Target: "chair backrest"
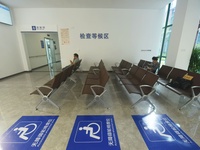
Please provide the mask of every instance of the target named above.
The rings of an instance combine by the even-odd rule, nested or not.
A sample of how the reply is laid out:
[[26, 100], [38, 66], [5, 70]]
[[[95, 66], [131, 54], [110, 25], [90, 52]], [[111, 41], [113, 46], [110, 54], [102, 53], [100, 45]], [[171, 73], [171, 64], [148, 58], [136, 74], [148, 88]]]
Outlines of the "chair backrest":
[[67, 78], [68, 77], [67, 74], [68, 70], [70, 66], [68, 66], [62, 69], [62, 71], [63, 73], [61, 78], [61, 82], [64, 82]]
[[58, 74], [54, 76], [54, 80], [51, 86], [52, 89], [56, 89], [60, 86], [61, 82], [61, 77], [62, 79], [63, 72], [62, 72], [58, 73]]
[[[151, 72], [147, 71], [145, 76], [142, 81], [141, 85], [150, 85], [152, 88], [157, 81], [159, 77], [157, 77], [159, 76]], [[142, 90], [142, 92], [146, 95], [148, 95], [152, 90], [152, 89], [147, 87], [143, 87]]]
[[[109, 79], [109, 75], [107, 71], [104, 71], [104, 73], [101, 77], [100, 75], [100, 86], [105, 87], [105, 86]], [[95, 93], [99, 95], [104, 91], [104, 89], [99, 87], [96, 87], [95, 89]], [[89, 92], [91, 91], [87, 91], [85, 92]]]
[[132, 65], [133, 64], [127, 61], [122, 59], [122, 60], [119, 65], [119, 68], [123, 68], [130, 69]]
[[98, 67], [100, 70], [104, 67], [105, 67], [105, 66], [102, 60], [101, 60]]
[[133, 64], [127, 61], [126, 62], [126, 66], [125, 67], [126, 69], [130, 69], [132, 65]]
[[70, 77], [71, 76], [73, 72], [73, 68], [75, 67], [71, 66], [66, 70], [68, 70], [67, 73], [67, 77]]
[[150, 65], [151, 64], [153, 63], [149, 61], [145, 61], [143, 67], [144, 68]]
[[173, 69], [169, 75], [167, 79], [173, 79], [173, 80], [177, 78], [178, 77], [183, 77], [187, 72], [188, 71], [177, 68], [173, 68]]
[[100, 78], [100, 85], [104, 87], [106, 84], [108, 80], [109, 76], [104, 64], [102, 60], [102, 62], [101, 65], [99, 69], [100, 69], [99, 80]]
[[163, 65], [162, 66], [159, 70], [157, 75], [160, 77], [167, 79], [168, 75], [169, 75], [173, 68], [171, 66]]
[[100, 74], [98, 75], [103, 76], [105, 74], [106, 70], [105, 66], [103, 64], [100, 69]]
[[145, 75], [147, 71], [147, 70], [144, 69], [140, 67], [139, 66], [136, 72], [133, 76], [133, 78], [135, 78], [139, 81], [141, 81]]
[[193, 76], [192, 82], [192, 86], [200, 86], [200, 74], [192, 72], [188, 72], [188, 75]]
[[133, 65], [130, 70], [129, 73], [130, 75], [134, 75], [135, 74], [139, 67], [135, 65]]
[[69, 67], [70, 66], [72, 65], [68, 65], [63, 68], [62, 69], [63, 71]]
[[[188, 72], [188, 76], [189, 75], [193, 76], [192, 82], [192, 86], [200, 86], [200, 74], [191, 72]], [[200, 92], [200, 88], [195, 88], [194, 91], [195, 95], [198, 95]]]
[[[109, 75], [104, 65], [103, 65], [100, 70], [100, 78], [99, 76], [100, 80], [100, 84], [102, 87], [106, 87], [105, 86], [109, 79]], [[105, 90], [102, 88], [96, 87], [95, 89], [95, 93], [99, 95]], [[87, 91], [87, 87], [85, 87], [83, 93], [89, 92], [86, 94], [91, 93], [91, 90], [88, 89]]]
[[104, 66], [103, 60], [101, 59], [99, 63], [98, 68], [102, 68], [100, 67]]
[[71, 65], [67, 67], [65, 67], [64, 71], [63, 69], [63, 74], [61, 78], [61, 83], [65, 81], [66, 81], [67, 78], [71, 76], [72, 72], [72, 71], [74, 67], [75, 66]]
[[149, 85], [153, 87], [154, 85], [157, 81], [159, 77], [159, 76], [149, 71], [147, 71], [145, 76], [144, 77], [142, 81], [142, 85], [143, 84]]
[[143, 60], [141, 59], [138, 64], [139, 67], [143, 68], [144, 66], [145, 60]]
[[119, 65], [120, 68], [125, 68], [126, 66], [126, 61], [122, 59]]
[[105, 86], [109, 79], [109, 75], [107, 71], [108, 70], [104, 70], [104, 72], [100, 77], [100, 85], [104, 87], [105, 87]]

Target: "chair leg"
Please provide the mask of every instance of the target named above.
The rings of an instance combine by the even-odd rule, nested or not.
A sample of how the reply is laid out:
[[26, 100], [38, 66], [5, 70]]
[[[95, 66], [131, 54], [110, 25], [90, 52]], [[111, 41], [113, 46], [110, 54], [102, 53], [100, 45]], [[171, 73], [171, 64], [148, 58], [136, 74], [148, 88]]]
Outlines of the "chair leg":
[[101, 97], [99, 97], [99, 101], [103, 104], [105, 108], [110, 109], [110, 106], [107, 106], [104, 101]]
[[147, 95], [145, 95], [141, 97], [138, 101], [133, 104], [132, 104], [131, 108], [132, 108], [139, 103], [143, 101], [146, 101], [147, 102], [152, 106], [153, 110], [152, 111], [156, 110], [155, 109], [155, 105], [149, 100]]
[[75, 84], [76, 82], [75, 78], [69, 77], [69, 80], [74, 82]]
[[200, 106], [200, 102], [198, 98], [197, 97], [197, 101], [199, 104]]
[[185, 97], [184, 95], [180, 95], [179, 101], [181, 101], [186, 98]]
[[72, 81], [74, 82], [71, 88], [69, 88], [69, 92], [71, 92], [75, 98], [76, 99], [77, 99], [79, 98], [75, 95], [77, 94], [74, 94], [73, 90], [76, 86], [76, 82]]
[[39, 106], [39, 105], [45, 101], [42, 99], [39, 104], [35, 107], [36, 109], [37, 111]]
[[44, 96], [41, 101], [36, 107], [36, 110], [38, 110], [38, 107], [44, 102], [48, 102], [52, 104], [54, 106], [60, 110], [60, 107], [53, 102], [52, 100], [45, 96]]
[[96, 95], [92, 101], [88, 104], [86, 108], [88, 109], [91, 105], [98, 101], [99, 101], [103, 104], [105, 108], [109, 109], [111, 107], [106, 106], [106, 105], [102, 98], [100, 97], [102, 96]]
[[80, 67], [76, 70], [82, 72], [83, 72], [82, 68]]
[[192, 102], [198, 98], [196, 97], [194, 97], [188, 101], [181, 107], [178, 109], [181, 110], [182, 109]]
[[153, 112], [156, 108], [154, 104], [148, 99], [147, 98], [147, 102], [152, 106], [153, 110]]
[[60, 107], [53, 102], [52, 100], [48, 99], [48, 103], [49, 102], [54, 106], [60, 110]]
[[95, 96], [93, 100], [88, 104], [86, 108], [88, 109], [91, 105], [97, 101], [97, 96]]
[[78, 99], [78, 97], [74, 94], [73, 89], [74, 88], [76, 87], [76, 80], [73, 80], [73, 79], [69, 77], [69, 80], [73, 82], [72, 85], [73, 83], [72, 87], [70, 83], [70, 85], [66, 83], [66, 80], [63, 84], [63, 86], [67, 91], [64, 92], [71, 92], [76, 99]]
[[134, 108], [133, 107], [142, 101], [144, 101], [142, 96], [138, 101], [131, 105], [133, 106], [130, 107]]

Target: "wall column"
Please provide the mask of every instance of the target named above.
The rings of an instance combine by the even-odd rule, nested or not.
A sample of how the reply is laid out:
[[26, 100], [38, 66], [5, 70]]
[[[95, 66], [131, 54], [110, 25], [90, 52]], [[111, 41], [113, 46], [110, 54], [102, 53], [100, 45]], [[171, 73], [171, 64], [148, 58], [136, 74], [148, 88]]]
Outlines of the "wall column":
[[177, 2], [174, 20], [172, 30], [171, 36], [169, 44], [167, 57], [166, 61], [166, 65], [167, 65], [187, 70], [189, 65], [189, 62], [194, 44], [197, 30], [200, 18], [200, 11], [199, 7], [200, 5], [200, 1], [198, 0], [177, 0]]

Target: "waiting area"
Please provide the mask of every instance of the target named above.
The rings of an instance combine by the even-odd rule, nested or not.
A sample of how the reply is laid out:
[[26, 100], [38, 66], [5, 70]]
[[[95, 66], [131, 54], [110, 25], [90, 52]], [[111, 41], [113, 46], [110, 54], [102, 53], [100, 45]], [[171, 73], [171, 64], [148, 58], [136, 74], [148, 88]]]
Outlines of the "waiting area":
[[[162, 114], [166, 114], [176, 123], [198, 144], [200, 141], [200, 117], [199, 105], [197, 101], [192, 102], [183, 109], [181, 110], [178, 109], [186, 103], [188, 99], [180, 99], [180, 96], [171, 90], [160, 84], [155, 84], [155, 91], [147, 96], [151, 103], [142, 102], [133, 107], [130, 107], [140, 99], [142, 94], [131, 94], [127, 85], [124, 79], [131, 79], [130, 74], [118, 71], [118, 77], [116, 77], [116, 72], [111, 72], [106, 70], [103, 60], [99, 62], [99, 66], [91, 67], [89, 72], [76, 71], [71, 76], [74, 81], [69, 78], [51, 95], [50, 99], [55, 105], [51, 103], [41, 103], [37, 110], [34, 109], [41, 101], [41, 94], [31, 95], [29, 94], [34, 91], [37, 86], [48, 85], [47, 83], [51, 81], [49, 72], [28, 72], [4, 79], [0, 81], [0, 94], [1, 104], [0, 108], [1, 112], [0, 116], [1, 122], [1, 126], [0, 133], [3, 134], [7, 129], [11, 125], [22, 116], [26, 115], [29, 116], [59, 115], [59, 117], [51, 132], [42, 146], [42, 150], [52, 149], [65, 150], [69, 140], [75, 118], [79, 115], [114, 115], [121, 150], [146, 150], [148, 149], [136, 125], [131, 117], [131, 115]], [[101, 97], [103, 104], [99, 101], [95, 99], [98, 94], [96, 96], [88, 85], [98, 85], [105, 88], [106, 92]], [[156, 77], [154, 82], [158, 80], [157, 75], [151, 73], [145, 72], [147, 77]], [[128, 70], [133, 73], [134, 71], [132, 63]], [[155, 107], [152, 113], [152, 106]], [[149, 80], [144, 79], [145, 83]], [[90, 83], [95, 81], [95, 84]], [[129, 80], [133, 82], [135, 80]]]

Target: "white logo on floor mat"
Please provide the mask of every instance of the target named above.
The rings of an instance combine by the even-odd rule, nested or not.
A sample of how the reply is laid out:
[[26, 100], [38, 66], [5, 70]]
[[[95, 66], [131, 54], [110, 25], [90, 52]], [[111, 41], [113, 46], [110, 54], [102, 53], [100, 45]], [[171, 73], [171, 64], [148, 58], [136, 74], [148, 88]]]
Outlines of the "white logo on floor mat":
[[78, 124], [76, 132], [74, 139], [75, 142], [78, 143], [97, 143], [102, 142], [103, 138], [102, 129], [102, 122], [100, 121], [80, 121]]
[[145, 135], [146, 135], [149, 140], [149, 141], [154, 142], [169, 141], [174, 141], [174, 137], [173, 136], [167, 128], [165, 128], [164, 124], [156, 122], [147, 122], [139, 121], [140, 124], [143, 130]]
[[165, 128], [159, 123], [156, 123], [156, 125], [154, 127], [150, 128], [147, 127], [149, 126], [144, 126], [144, 129], [147, 130], [153, 130], [154, 133], [158, 133], [160, 136], [168, 138], [172, 138], [172, 136], [164, 133], [166, 132]]
[[[92, 138], [99, 140], [100, 138], [101, 137], [95, 135], [98, 134], [100, 132], [100, 128], [99, 124], [95, 123], [91, 123], [87, 126], [81, 127], [79, 129], [80, 131], [85, 130], [87, 135], [89, 131], [89, 136]], [[94, 128], [91, 126], [93, 125], [97, 126], [97, 130], [98, 131], [94, 132]]]
[[32, 138], [39, 128], [41, 126], [42, 122], [40, 121], [19, 121], [15, 126], [11, 128], [3, 138], [2, 140], [1, 138], [1, 143], [27, 143], [31, 138], [32, 140]]
[[[37, 126], [37, 124], [33, 123], [29, 123], [31, 124], [28, 124], [23, 127], [19, 127], [14, 129], [15, 132], [19, 132], [17, 134], [20, 136], [18, 137], [24, 140], [28, 140], [28, 136], [26, 136], [32, 133], [36, 130]], [[29, 130], [30, 128], [30, 132]]]

